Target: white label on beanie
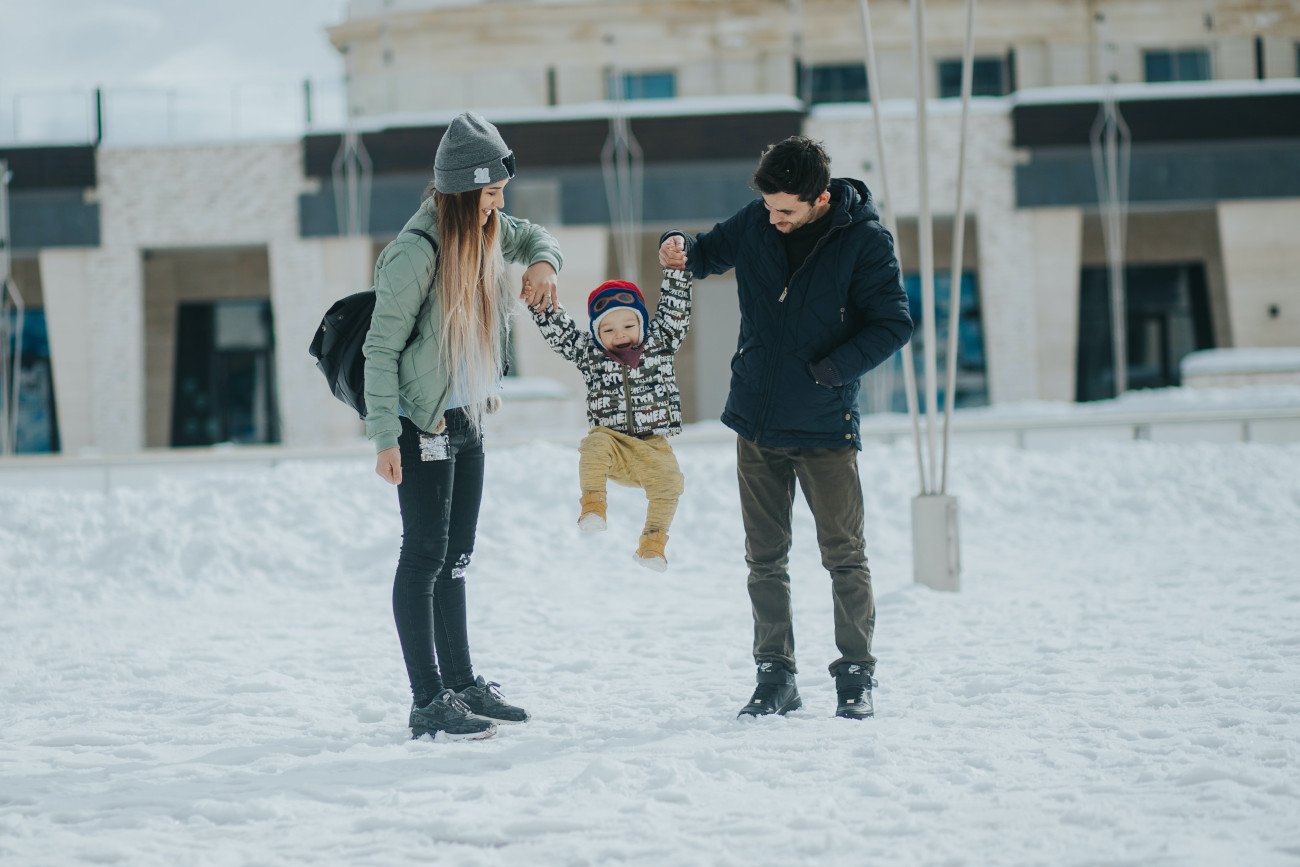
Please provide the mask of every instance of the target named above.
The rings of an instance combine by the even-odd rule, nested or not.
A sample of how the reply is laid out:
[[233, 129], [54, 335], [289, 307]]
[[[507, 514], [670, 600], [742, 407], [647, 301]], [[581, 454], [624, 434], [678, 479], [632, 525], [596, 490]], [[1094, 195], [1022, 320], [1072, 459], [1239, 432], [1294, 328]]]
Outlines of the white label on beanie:
[[486, 184], [490, 182], [490, 175], [489, 168], [477, 168], [475, 171], [474, 183], [479, 184]]

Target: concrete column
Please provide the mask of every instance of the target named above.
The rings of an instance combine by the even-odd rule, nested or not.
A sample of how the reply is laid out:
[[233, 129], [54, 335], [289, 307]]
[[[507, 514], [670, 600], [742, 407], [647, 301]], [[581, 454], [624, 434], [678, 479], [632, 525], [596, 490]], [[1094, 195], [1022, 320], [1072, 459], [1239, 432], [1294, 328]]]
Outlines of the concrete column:
[[1033, 248], [1035, 220], [1030, 212], [998, 209], [982, 206], [978, 212], [979, 281], [981, 293], [986, 365], [990, 404], [1037, 399], [1039, 395], [1037, 298], [1038, 280], [1036, 269], [1037, 254]]
[[1268, 347], [1300, 345], [1300, 246], [1295, 243], [1295, 227], [1300, 225], [1300, 199], [1223, 201], [1217, 208], [1226, 282], [1232, 347]]
[[62, 448], [68, 455], [90, 450], [108, 453], [125, 453], [140, 450], [144, 444], [144, 332], [142, 271], [139, 250], [128, 247], [89, 249], [50, 249], [39, 254]]
[[1038, 377], [1037, 398], [1043, 400], [1073, 402], [1076, 392], [1081, 250], [1082, 246], [1082, 210], [1075, 208], [1036, 209], [1032, 214], [1031, 264]]
[[1295, 77], [1297, 73], [1296, 40], [1284, 36], [1264, 36], [1264, 48], [1265, 76], [1270, 79]]
[[83, 301], [89, 283], [87, 261], [92, 253], [82, 249], [50, 249], [38, 254], [50, 351], [55, 401], [62, 451], [74, 455], [94, 446], [93, 395], [91, 386], [93, 317], [90, 306]]
[[275, 358], [282, 441], [287, 446], [337, 445], [364, 441], [364, 426], [351, 409], [333, 397], [307, 350], [322, 315], [335, 300], [372, 287], [374, 258], [370, 237], [351, 238], [293, 239], [274, 240], [269, 246], [271, 298], [276, 334]]

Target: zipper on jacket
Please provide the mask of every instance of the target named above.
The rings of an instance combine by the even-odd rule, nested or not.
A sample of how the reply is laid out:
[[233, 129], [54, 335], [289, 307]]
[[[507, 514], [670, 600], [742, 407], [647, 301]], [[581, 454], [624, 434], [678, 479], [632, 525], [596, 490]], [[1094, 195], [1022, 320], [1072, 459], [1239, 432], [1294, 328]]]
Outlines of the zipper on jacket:
[[627, 432], [629, 436], [635, 436], [635, 429], [632, 405], [631, 389], [628, 368], [624, 366], [622, 372], [625, 403], [625, 410], [627, 426]]
[[850, 222], [845, 224], [837, 225], [833, 225], [827, 229], [826, 233], [819, 239], [801, 265], [790, 277], [786, 282], [786, 285], [778, 300], [779, 303], [783, 302], [787, 296], [789, 287], [793, 282], [795, 277], [806, 267], [807, 263], [829, 239], [831, 235], [845, 226], [852, 224], [852, 218], [850, 218]]
[[[774, 352], [765, 374], [765, 378], [762, 390], [763, 396], [754, 433], [756, 442], [764, 429], [768, 406], [770, 402], [770, 385], [781, 356], [781, 352]], [[788, 294], [789, 287], [806, 266], [808, 261], [815, 255], [834, 233], [845, 226], [854, 224], [851, 215], [848, 223], [831, 226], [810, 252], [798, 269], [788, 279], [782, 292], [778, 299], [779, 304], [783, 303]], [[841, 315], [843, 320], [844, 308], [841, 308]]]

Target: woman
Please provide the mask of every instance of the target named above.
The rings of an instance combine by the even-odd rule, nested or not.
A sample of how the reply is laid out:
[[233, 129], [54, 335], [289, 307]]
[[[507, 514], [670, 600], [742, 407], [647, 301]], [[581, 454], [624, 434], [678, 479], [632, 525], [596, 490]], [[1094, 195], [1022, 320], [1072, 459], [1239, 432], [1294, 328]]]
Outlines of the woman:
[[393, 611], [414, 701], [409, 720], [413, 738], [442, 732], [449, 737], [485, 738], [496, 732], [495, 721], [523, 722], [528, 713], [506, 702], [497, 685], [473, 674], [468, 645], [464, 574], [473, 549], [483, 483], [482, 421], [495, 397], [503, 367], [509, 313], [516, 295], [505, 283], [503, 260], [529, 265], [524, 275], [525, 298], [531, 305], [554, 304], [556, 274], [562, 262], [557, 243], [544, 229], [502, 213], [504, 188], [514, 174], [514, 157], [495, 127], [476, 114], [466, 112], [453, 120], [436, 149], [434, 176], [419, 210], [379, 256], [375, 277], [376, 305], [365, 345], [366, 430], [377, 451], [376, 473], [397, 487], [404, 536], [393, 588]]

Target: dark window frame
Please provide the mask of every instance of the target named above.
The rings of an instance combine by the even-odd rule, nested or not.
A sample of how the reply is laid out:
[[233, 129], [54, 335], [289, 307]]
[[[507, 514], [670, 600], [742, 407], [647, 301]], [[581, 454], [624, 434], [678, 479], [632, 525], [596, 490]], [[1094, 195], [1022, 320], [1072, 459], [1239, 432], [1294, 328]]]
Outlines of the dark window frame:
[[[177, 305], [176, 333], [177, 337], [170, 440], [171, 447], [206, 446], [224, 443], [275, 444], [281, 441], [275, 353], [274, 313], [269, 298], [227, 298], [208, 301], [180, 301]], [[256, 340], [243, 341], [239, 336], [224, 346], [219, 343], [219, 307], [252, 306], [261, 321]]]
[[[1165, 83], [1199, 81], [1211, 81], [1214, 77], [1213, 61], [1209, 46], [1194, 46], [1179, 48], [1152, 48], [1143, 50], [1143, 60], [1144, 82], [1149, 83]], [[1162, 69], [1157, 65], [1164, 62], [1168, 66]]]
[[[677, 71], [672, 69], [625, 70], [606, 76], [606, 99], [640, 100], [667, 99], [676, 98], [678, 94], [677, 83]], [[662, 84], [666, 82], [668, 86], [668, 93], [648, 93], [652, 84]]]
[[[1010, 94], [1012, 87], [1008, 57], [995, 55], [978, 55], [973, 58], [972, 81], [972, 97], [1000, 97]], [[962, 58], [941, 58], [936, 61], [936, 85], [938, 97], [942, 99], [960, 98]]]
[[848, 63], [823, 63], [796, 66], [796, 80], [799, 97], [809, 105], [845, 103], [866, 103], [870, 101], [870, 95], [865, 67], [862, 62]]

